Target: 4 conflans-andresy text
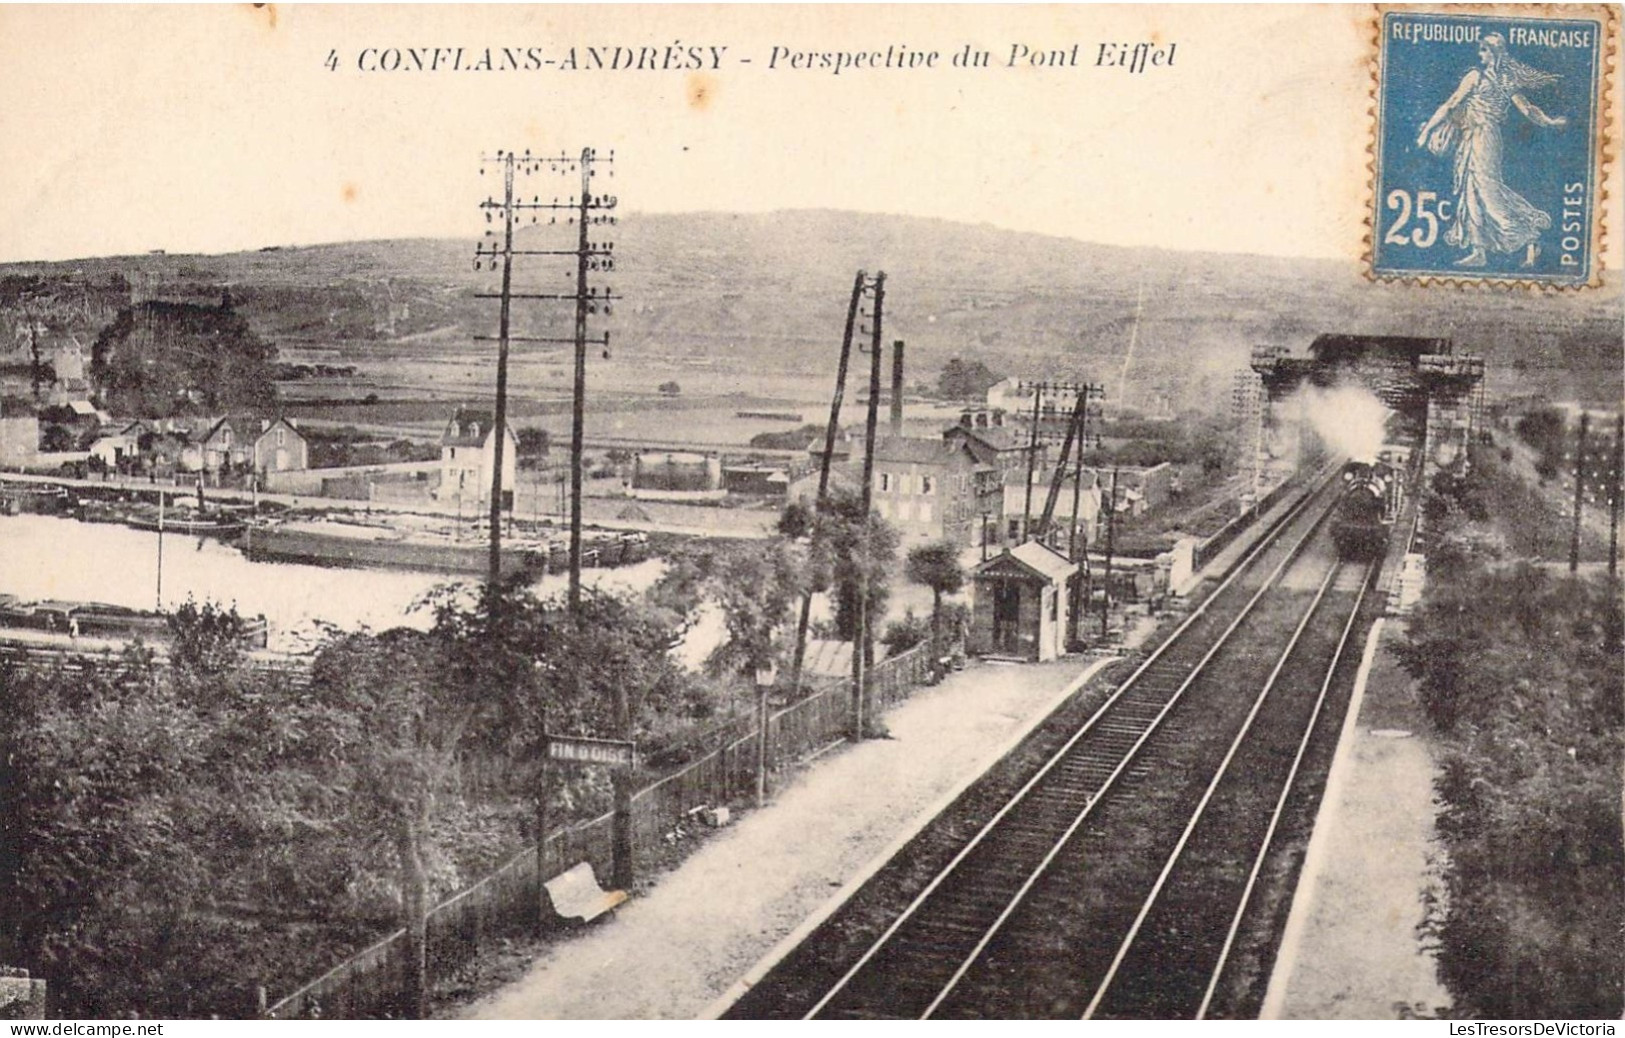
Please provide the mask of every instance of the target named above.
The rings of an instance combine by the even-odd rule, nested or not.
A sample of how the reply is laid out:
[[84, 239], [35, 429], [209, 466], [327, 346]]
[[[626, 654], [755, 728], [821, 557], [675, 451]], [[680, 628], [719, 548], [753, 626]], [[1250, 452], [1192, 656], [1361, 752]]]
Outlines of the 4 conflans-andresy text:
[[871, 49], [807, 49], [777, 44], [759, 51], [676, 40], [660, 46], [597, 45], [560, 47], [396, 46], [364, 47], [348, 53], [330, 49], [322, 64], [329, 70], [396, 73], [521, 72], [715, 72], [730, 68], [759, 68], [777, 72], [810, 72], [834, 75], [916, 70], [997, 68], [1012, 69], [1105, 68], [1134, 74], [1176, 66], [1177, 43], [1137, 42], [1068, 43], [1058, 47], [1016, 42], [995, 50], [966, 44], [956, 50], [917, 49], [897, 44]]

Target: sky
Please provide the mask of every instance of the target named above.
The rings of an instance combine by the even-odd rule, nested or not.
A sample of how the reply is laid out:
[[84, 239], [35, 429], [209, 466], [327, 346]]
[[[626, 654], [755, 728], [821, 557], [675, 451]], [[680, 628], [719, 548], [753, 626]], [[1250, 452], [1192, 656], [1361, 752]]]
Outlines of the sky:
[[[1367, 193], [1369, 9], [1288, 5], [1255, 7], [718, 7], [669, 7], [0, 7], [0, 260], [55, 259], [149, 251], [206, 252], [357, 239], [432, 236], [476, 238], [484, 227], [477, 207], [495, 181], [479, 176], [480, 156], [500, 148], [616, 152], [614, 188], [625, 213], [833, 208], [927, 216], [1127, 245], [1293, 256], [1360, 258]], [[456, 47], [469, 64], [486, 48], [536, 49], [539, 60], [588, 62], [587, 47], [695, 54], [706, 67], [722, 47], [721, 67], [663, 70], [560, 69], [481, 71], [445, 67]], [[785, 53], [882, 52], [888, 47], [939, 54], [936, 68], [788, 68]], [[1138, 72], [1099, 64], [1102, 43], [1172, 46], [1172, 63]], [[442, 48], [441, 69], [378, 71], [379, 52], [392, 48]], [[1059, 55], [1060, 67], [1007, 66], [1014, 47]], [[989, 53], [988, 68], [954, 68], [950, 59], [966, 47]]]

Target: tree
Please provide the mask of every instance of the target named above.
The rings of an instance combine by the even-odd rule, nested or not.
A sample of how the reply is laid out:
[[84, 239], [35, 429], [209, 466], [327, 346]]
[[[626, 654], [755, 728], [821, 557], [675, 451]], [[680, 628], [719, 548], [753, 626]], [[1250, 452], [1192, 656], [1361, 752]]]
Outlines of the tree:
[[798, 500], [789, 502], [785, 507], [777, 524], [777, 529], [780, 534], [793, 540], [800, 539], [813, 531], [814, 519], [812, 509], [802, 502]]
[[941, 656], [943, 647], [941, 639], [940, 618], [943, 596], [955, 594], [963, 588], [965, 575], [959, 559], [959, 549], [953, 542], [944, 540], [921, 545], [910, 550], [905, 561], [905, 573], [909, 580], [930, 588], [933, 594], [933, 604], [931, 618], [931, 633], [934, 656]]
[[216, 677], [236, 668], [242, 661], [245, 649], [246, 624], [234, 606], [223, 608], [211, 601], [198, 605], [191, 597], [167, 617], [171, 641], [170, 657], [173, 665], [181, 671], [205, 677]]
[[1617, 691], [1623, 617], [1617, 582], [1556, 577], [1534, 565], [1505, 565], [1466, 555], [1451, 567], [1431, 568], [1428, 589], [1396, 651], [1401, 664], [1417, 681], [1422, 704], [1441, 741], [1437, 827], [1446, 852], [1438, 876], [1439, 892], [1429, 902], [1423, 931], [1436, 946], [1441, 975], [1463, 1015], [1615, 1017], [1622, 1008], [1622, 984], [1617, 968], [1625, 925], [1625, 843], [1618, 810], [1621, 793], [1618, 762], [1625, 747], [1625, 708]]
[[398, 629], [378, 635], [356, 633], [325, 646], [312, 667], [311, 683], [326, 703], [354, 720], [360, 738], [341, 749], [356, 814], [375, 820], [380, 853], [392, 854], [399, 871], [403, 922], [406, 928], [409, 963], [402, 1011], [412, 1019], [427, 1017], [427, 920], [430, 907], [431, 834], [442, 798], [454, 788], [457, 759], [476, 719], [492, 703], [445, 679], [449, 663], [443, 642], [432, 633]]
[[1564, 413], [1554, 408], [1540, 408], [1529, 412], [1520, 417], [1515, 426], [1517, 435], [1538, 452], [1536, 468], [1539, 475], [1549, 479], [1556, 475], [1561, 464], [1567, 441], [1567, 428]]
[[30, 342], [30, 361], [32, 397], [36, 402], [41, 399], [43, 386], [48, 380], [46, 376], [46, 368], [40, 348], [39, 339], [41, 329], [39, 319], [32, 313], [26, 310], [23, 317], [28, 323]]
[[93, 1015], [118, 1015], [125, 994], [117, 991], [108, 943], [127, 944], [141, 924], [132, 914], [138, 899], [159, 889], [158, 870], [167, 874], [171, 904], [186, 897], [193, 860], [175, 839], [177, 796], [184, 776], [196, 765], [192, 725], [172, 699], [157, 695], [150, 657], [127, 659], [123, 668], [96, 667], [69, 683], [62, 672], [7, 671], [8, 708], [0, 719], [0, 780], [6, 846], [3, 897], [6, 960], [50, 974], [57, 1003]]
[[663, 601], [675, 603], [713, 602], [721, 609], [727, 636], [709, 655], [706, 666], [715, 674], [751, 674], [777, 664], [776, 633], [790, 621], [792, 609], [807, 588], [807, 562], [804, 553], [786, 539], [709, 546], [675, 556], [658, 592]]
[[863, 599], [872, 627], [884, 616], [889, 598], [889, 579], [899, 545], [897, 531], [874, 513], [863, 516], [861, 497], [850, 491], [833, 491], [826, 503], [826, 509], [818, 518], [813, 540], [813, 586], [816, 591], [828, 587], [833, 589], [835, 629], [840, 640], [854, 640], [857, 630], [857, 616], [861, 588], [868, 589]]
[[274, 368], [276, 349], [255, 334], [246, 317], [227, 301], [221, 306], [149, 301], [120, 310], [114, 320], [98, 335], [92, 349], [90, 376], [101, 389], [108, 406], [118, 412], [163, 417], [194, 411], [209, 413], [238, 409], [263, 410], [275, 405]]
[[47, 425], [42, 429], [40, 437], [40, 450], [49, 453], [55, 453], [73, 450], [74, 438], [70, 429], [61, 425]]
[[681, 389], [679, 383], [674, 380], [669, 380], [660, 384], [658, 391], [662, 396], [673, 397], [680, 395]]
[[952, 357], [946, 364], [938, 379], [937, 391], [940, 396], [947, 399], [982, 399], [990, 388], [1004, 378], [979, 361], [966, 362], [957, 357]]
[[550, 449], [550, 437], [547, 430], [539, 427], [522, 427], [517, 432], [518, 450], [519, 456], [529, 458], [548, 456]]
[[[323, 948], [321, 938], [371, 863], [343, 836], [350, 798], [331, 773], [334, 748], [360, 740], [360, 732], [280, 677], [236, 667], [206, 680], [180, 680], [176, 669], [155, 667], [153, 653], [137, 644], [121, 655], [92, 661], [83, 671], [14, 670], [0, 675], [9, 700], [0, 717], [0, 819], [0, 958], [50, 977], [57, 1010], [79, 1016], [203, 1017], [251, 1015], [255, 1006], [244, 975], [290, 984]], [[262, 921], [286, 916], [323, 921], [303, 927], [297, 954], [277, 962]]]

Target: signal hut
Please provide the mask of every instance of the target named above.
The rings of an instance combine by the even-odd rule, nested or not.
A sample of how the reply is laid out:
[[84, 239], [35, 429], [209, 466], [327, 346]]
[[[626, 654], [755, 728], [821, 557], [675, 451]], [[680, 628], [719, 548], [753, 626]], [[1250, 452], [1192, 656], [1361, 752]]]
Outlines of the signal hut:
[[1038, 541], [1028, 541], [982, 563], [973, 572], [972, 613], [969, 643], [972, 654], [1040, 662], [1058, 658], [1065, 652], [1069, 615], [1068, 581], [1077, 571], [1077, 565]]

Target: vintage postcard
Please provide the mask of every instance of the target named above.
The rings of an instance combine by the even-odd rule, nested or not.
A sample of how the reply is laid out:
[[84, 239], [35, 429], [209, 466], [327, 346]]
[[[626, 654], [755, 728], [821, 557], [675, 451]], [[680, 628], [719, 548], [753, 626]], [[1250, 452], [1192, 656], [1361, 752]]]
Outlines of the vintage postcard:
[[539, 1020], [1052, 1019], [1535, 1019], [1549, 1035], [1614, 1035], [1625, 997], [1620, 509], [1625, 377], [1618, 5], [302, 5], [0, 5], [0, 1015], [52, 1034], [178, 1035], [336, 1019]]

